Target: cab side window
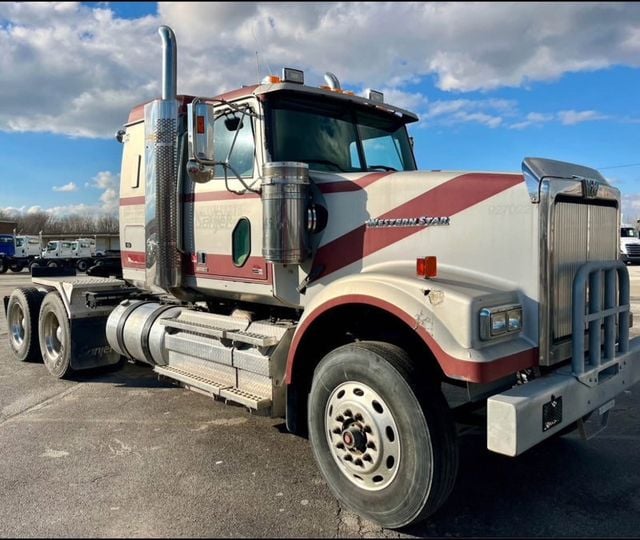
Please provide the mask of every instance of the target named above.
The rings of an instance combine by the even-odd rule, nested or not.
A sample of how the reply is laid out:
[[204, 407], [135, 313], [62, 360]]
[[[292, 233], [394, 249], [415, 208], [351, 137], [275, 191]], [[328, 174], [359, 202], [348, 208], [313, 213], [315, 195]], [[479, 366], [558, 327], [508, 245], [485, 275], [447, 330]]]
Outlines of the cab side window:
[[[214, 125], [214, 136], [216, 152], [216, 161], [227, 162], [234, 171], [227, 169], [227, 178], [235, 178], [234, 170], [240, 177], [252, 177], [254, 172], [255, 152], [254, 130], [251, 116], [229, 110], [227, 113], [223, 114], [216, 119]], [[215, 178], [225, 178], [225, 167], [221, 165], [216, 165], [215, 170]]]

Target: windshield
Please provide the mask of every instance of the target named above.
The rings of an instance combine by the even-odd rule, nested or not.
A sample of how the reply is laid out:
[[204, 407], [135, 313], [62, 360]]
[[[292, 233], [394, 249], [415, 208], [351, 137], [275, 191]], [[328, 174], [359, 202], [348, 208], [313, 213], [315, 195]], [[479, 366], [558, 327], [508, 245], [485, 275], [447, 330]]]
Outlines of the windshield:
[[16, 238], [16, 247], [22, 247], [24, 244], [24, 239], [22, 238]]
[[636, 229], [635, 229], [631, 227], [624, 227], [626, 228], [621, 228], [621, 237], [624, 238], [633, 238], [638, 237], [638, 233], [637, 233]]
[[310, 169], [326, 171], [347, 172], [417, 170], [405, 124], [400, 117], [355, 106], [351, 102], [326, 101], [300, 96], [292, 97], [284, 94], [271, 97], [270, 103], [270, 144], [273, 161], [296, 161], [309, 163]]
[[7, 236], [0, 236], [0, 244], [13, 244], [13, 237]]

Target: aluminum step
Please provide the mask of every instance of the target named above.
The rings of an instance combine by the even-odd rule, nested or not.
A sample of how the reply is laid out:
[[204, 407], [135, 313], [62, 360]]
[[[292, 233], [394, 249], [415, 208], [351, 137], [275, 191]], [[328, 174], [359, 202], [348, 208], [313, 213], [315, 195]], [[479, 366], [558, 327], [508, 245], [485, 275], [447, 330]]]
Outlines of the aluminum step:
[[190, 389], [199, 390], [212, 396], [219, 397], [226, 400], [237, 403], [258, 411], [264, 411], [270, 408], [272, 403], [271, 400], [231, 386], [230, 385], [186, 370], [173, 367], [155, 366], [154, 371], [158, 374], [178, 381]]
[[277, 325], [262, 321], [250, 322], [246, 319], [187, 310], [183, 310], [177, 316], [160, 320], [159, 324], [171, 329], [199, 335], [251, 345], [260, 348], [267, 348], [277, 345], [282, 337], [286, 333], [288, 326]]
[[268, 347], [276, 345], [279, 341], [279, 337], [270, 335], [259, 334], [254, 332], [242, 331], [226, 331], [226, 338], [234, 341], [249, 344], [258, 347]]
[[171, 328], [188, 332], [195, 334], [204, 335], [220, 339], [226, 339], [226, 335], [228, 329], [202, 324], [190, 322], [185, 322], [177, 320], [177, 318], [166, 318], [159, 321], [159, 324]]

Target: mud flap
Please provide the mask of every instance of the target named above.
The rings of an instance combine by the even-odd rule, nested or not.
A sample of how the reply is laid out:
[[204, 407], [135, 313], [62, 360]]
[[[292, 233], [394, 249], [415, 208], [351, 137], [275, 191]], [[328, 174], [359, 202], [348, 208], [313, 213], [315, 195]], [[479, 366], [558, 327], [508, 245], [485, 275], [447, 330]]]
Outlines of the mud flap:
[[120, 355], [110, 347], [107, 341], [106, 334], [106, 328], [107, 316], [103, 317], [95, 317], [70, 319], [71, 343], [71, 367], [75, 370], [80, 370], [117, 364], [120, 359]]

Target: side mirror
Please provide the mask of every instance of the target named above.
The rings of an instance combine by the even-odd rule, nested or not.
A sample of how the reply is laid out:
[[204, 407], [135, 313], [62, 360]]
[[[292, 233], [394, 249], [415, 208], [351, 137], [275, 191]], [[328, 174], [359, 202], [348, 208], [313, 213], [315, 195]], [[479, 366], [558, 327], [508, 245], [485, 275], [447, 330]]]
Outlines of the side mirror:
[[195, 101], [187, 106], [188, 126], [188, 156], [187, 171], [192, 181], [199, 183], [203, 183], [212, 179], [214, 175], [215, 156], [214, 151], [214, 109], [213, 105], [194, 100]]

